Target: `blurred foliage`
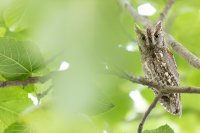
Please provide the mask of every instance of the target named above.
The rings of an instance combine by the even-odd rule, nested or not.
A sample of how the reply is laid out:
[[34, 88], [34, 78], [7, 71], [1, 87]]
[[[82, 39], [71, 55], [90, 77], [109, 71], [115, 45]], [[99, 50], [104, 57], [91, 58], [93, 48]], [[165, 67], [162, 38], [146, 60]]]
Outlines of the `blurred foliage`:
[[2, 132], [13, 123], [18, 119], [18, 117], [19, 113], [25, 110], [31, 105], [31, 101], [27, 96], [27, 92], [18, 87], [11, 87], [13, 88], [9, 88], [2, 90], [0, 90], [0, 120], [1, 118], [0, 132]]
[[[6, 61], [1, 57], [0, 70], [2, 80], [23, 79], [33, 75], [44, 75], [51, 71], [58, 71], [62, 62], [69, 62], [69, 68], [64, 71], [62, 71], [51, 80], [43, 84], [30, 85], [25, 87], [11, 87], [0, 90], [0, 132], [11, 133], [100, 133], [132, 133], [137, 131], [137, 127], [145, 110], [153, 100], [154, 96], [151, 90], [146, 87], [140, 86], [106, 73], [106, 69], [117, 68], [127, 71], [136, 75], [143, 75], [142, 67], [140, 61], [140, 55], [137, 46], [137, 42], [134, 30], [134, 20], [129, 17], [127, 13], [122, 10], [117, 0], [26, 0], [0, 0], [0, 7], [0, 46], [1, 48], [0, 53], [8, 53], [10, 59]], [[199, 27], [200, 19], [199, 0], [182, 0], [176, 2], [167, 18], [164, 28], [187, 48], [200, 58], [200, 40], [200, 32]], [[200, 107], [196, 105], [200, 99], [198, 95], [191, 95], [183, 94], [182, 99], [183, 114], [181, 117], [173, 116], [168, 113], [158, 104], [148, 119], [145, 124], [145, 129], [153, 129], [160, 126], [157, 130], [145, 131], [145, 133], [171, 132], [180, 133], [200, 133]], [[200, 71], [192, 67], [181, 57], [174, 53], [180, 75], [181, 85], [189, 85], [200, 86]], [[150, 19], [156, 20], [159, 14], [163, 9], [167, 0], [132, 0], [132, 3], [137, 7], [142, 4], [149, 2], [155, 7], [157, 11]], [[45, 91], [52, 86], [52, 90], [39, 101], [39, 105], [34, 105], [28, 97], [31, 94], [36, 97]], [[16, 75], [15, 73], [24, 73], [22, 66], [28, 70], [25, 74]], [[37, 67], [38, 65], [46, 63], [43, 67]], [[138, 94], [131, 97], [131, 93]], [[135, 104], [137, 98], [141, 100]], [[6, 74], [1, 72], [6, 70]], [[12, 73], [11, 77], [8, 73]], [[1, 65], [8, 65], [7, 67]]]
[[154, 130], [145, 130], [144, 133], [174, 133], [174, 131], [167, 125], [163, 125], [165, 126], [162, 126]]

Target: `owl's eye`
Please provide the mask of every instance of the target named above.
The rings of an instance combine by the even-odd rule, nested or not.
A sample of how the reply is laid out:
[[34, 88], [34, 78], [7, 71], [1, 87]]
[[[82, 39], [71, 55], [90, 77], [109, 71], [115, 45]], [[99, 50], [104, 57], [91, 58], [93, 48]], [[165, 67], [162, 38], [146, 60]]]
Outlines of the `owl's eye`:
[[145, 40], [145, 36], [142, 36], [142, 40], [144, 41]]
[[158, 38], [158, 34], [153, 35], [156, 37], [154, 38]]

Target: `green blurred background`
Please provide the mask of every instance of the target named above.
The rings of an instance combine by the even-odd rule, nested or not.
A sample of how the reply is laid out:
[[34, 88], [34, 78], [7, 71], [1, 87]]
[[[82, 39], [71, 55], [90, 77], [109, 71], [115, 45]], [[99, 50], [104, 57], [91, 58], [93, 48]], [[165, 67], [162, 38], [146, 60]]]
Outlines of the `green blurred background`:
[[[0, 7], [1, 19], [0, 24], [0, 33], [1, 37], [10, 36], [22, 40], [30, 40], [35, 42], [39, 47], [46, 61], [61, 52], [58, 57], [52, 61], [47, 66], [49, 71], [57, 70], [63, 61], [70, 67], [52, 80], [53, 88], [53, 92], [41, 101], [40, 105], [34, 106], [24, 112], [17, 118], [17, 122], [10, 126], [5, 132], [14, 133], [28, 132], [39, 133], [136, 133], [138, 125], [145, 111], [153, 100], [154, 96], [151, 90], [144, 86], [138, 85], [111, 75], [107, 74], [105, 70], [114, 67], [119, 68], [139, 76], [143, 74], [134, 28], [134, 21], [121, 7], [117, 0], [0, 0]], [[167, 17], [164, 30], [171, 34], [187, 48], [200, 58], [200, 0], [177, 0]], [[173, 116], [167, 112], [158, 104], [149, 117], [145, 124], [144, 129], [153, 129], [165, 124], [168, 124], [177, 133], [200, 133], [200, 96], [193, 94], [183, 94], [182, 101], [183, 113], [181, 117]], [[185, 85], [200, 86], [200, 71], [192, 67], [182, 58], [173, 52], [178, 66], [178, 71], [180, 75], [181, 85]], [[148, 16], [152, 20], [156, 20], [159, 14], [163, 9], [168, 0], [131, 0], [136, 8], [148, 2], [156, 11]], [[37, 91], [50, 85], [47, 83], [39, 86]]]

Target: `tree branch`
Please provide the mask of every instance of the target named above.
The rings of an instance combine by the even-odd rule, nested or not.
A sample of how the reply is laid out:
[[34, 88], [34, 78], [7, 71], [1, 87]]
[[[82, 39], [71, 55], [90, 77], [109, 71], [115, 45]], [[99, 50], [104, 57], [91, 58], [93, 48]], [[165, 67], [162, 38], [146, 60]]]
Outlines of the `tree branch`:
[[134, 83], [136, 83], [144, 85], [149, 87], [152, 88], [157, 89], [155, 90], [163, 94], [166, 93], [196, 93], [200, 94], [200, 87], [184, 86], [186, 87], [176, 86], [165, 86], [158, 83], [150, 80], [146, 78], [142, 77], [137, 77], [124, 72], [120, 73], [116, 73], [115, 71], [115, 75], [117, 75], [122, 78], [126, 79]]
[[200, 58], [199, 58], [193, 54], [181, 44], [174, 39], [171, 35], [167, 35], [168, 39], [169, 39], [170, 45], [173, 49], [175, 51], [181, 56], [189, 63], [194, 67], [198, 69], [200, 69]]
[[158, 20], [163, 22], [167, 15], [169, 11], [175, 2], [175, 0], [168, 0], [168, 2], [165, 7], [163, 11], [161, 12]]
[[178, 87], [170, 86], [172, 87], [167, 87], [161, 90], [160, 92], [163, 93], [193, 93], [200, 94], [200, 87], [193, 87], [189, 86], [183, 87]]
[[152, 22], [147, 18], [138, 14], [137, 10], [135, 8], [130, 2], [129, 0], [119, 0], [120, 4], [122, 5], [123, 9], [125, 9], [128, 13], [136, 22], [140, 23], [144, 26], [147, 27], [145, 26], [152, 25]]
[[146, 120], [146, 119], [150, 113], [156, 105], [158, 101], [161, 96], [161, 94], [158, 94], [155, 98], [152, 103], [149, 107], [147, 111], [145, 113], [143, 118], [138, 127], [138, 133], [142, 133], [143, 126]]
[[51, 78], [50, 77], [51, 74], [49, 74], [49, 75], [41, 77], [30, 77], [26, 79], [22, 80], [7, 81], [0, 81], [0, 89], [11, 86], [25, 86], [29, 84], [31, 84], [40, 83], [38, 82], [43, 83]]

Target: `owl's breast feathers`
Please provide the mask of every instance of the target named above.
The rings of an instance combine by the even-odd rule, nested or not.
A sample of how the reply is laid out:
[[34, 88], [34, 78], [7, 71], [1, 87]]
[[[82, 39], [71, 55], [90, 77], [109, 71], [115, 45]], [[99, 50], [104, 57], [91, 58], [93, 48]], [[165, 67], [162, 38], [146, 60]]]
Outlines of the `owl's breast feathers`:
[[179, 73], [178, 75], [176, 64], [172, 54], [171, 55], [170, 51], [166, 48], [162, 49], [157, 49], [149, 53], [148, 57], [147, 58], [143, 58], [143, 66], [145, 74], [146, 77], [150, 79], [154, 80], [165, 85], [176, 86], [178, 86], [179, 78]]

